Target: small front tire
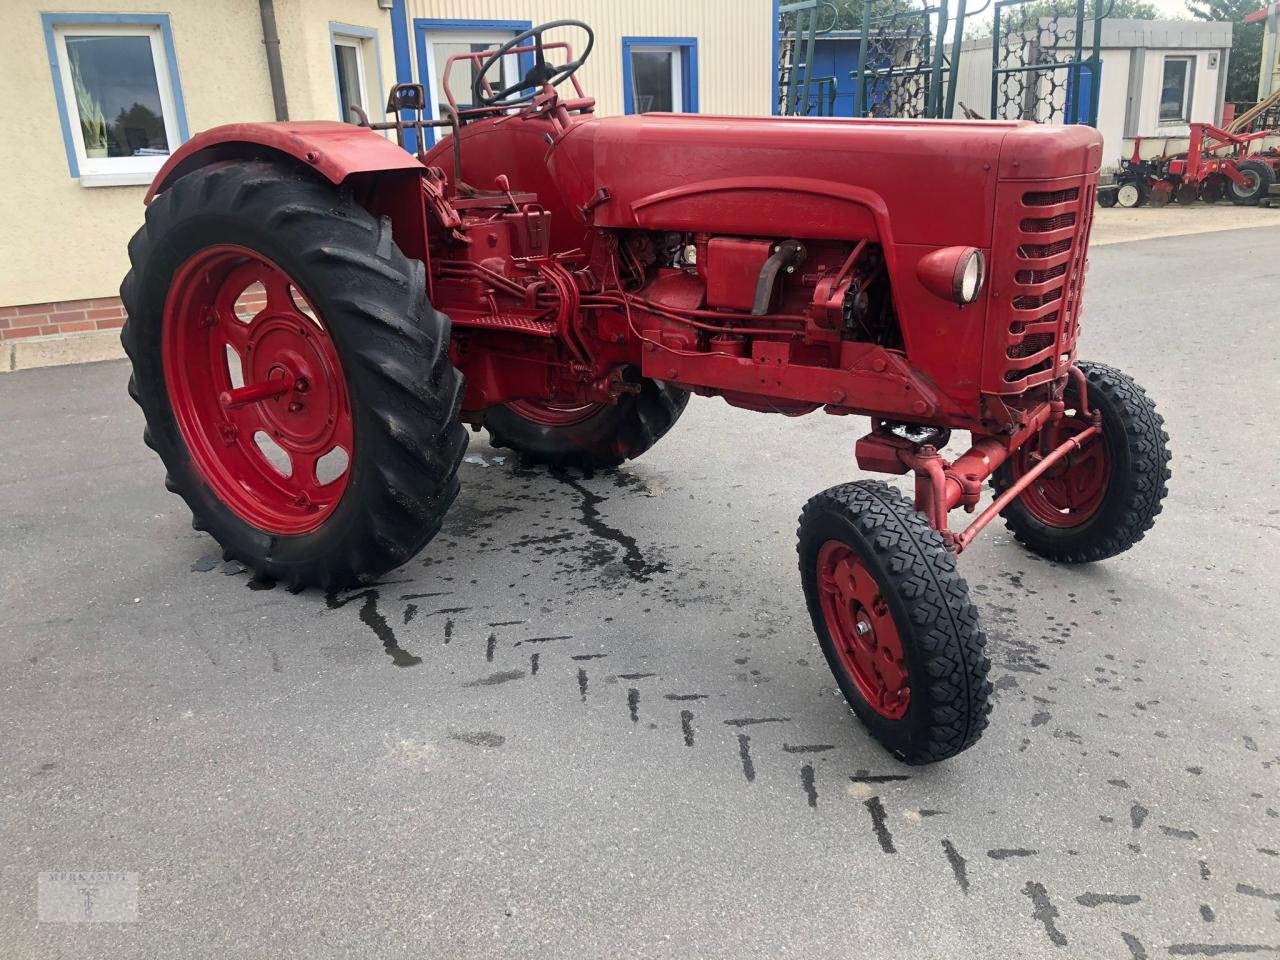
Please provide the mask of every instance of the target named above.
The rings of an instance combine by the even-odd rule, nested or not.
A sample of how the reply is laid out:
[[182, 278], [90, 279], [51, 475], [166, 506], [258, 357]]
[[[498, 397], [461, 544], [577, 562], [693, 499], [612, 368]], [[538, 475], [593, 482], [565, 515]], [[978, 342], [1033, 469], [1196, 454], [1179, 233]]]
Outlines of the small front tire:
[[899, 759], [908, 764], [928, 764], [952, 757], [976, 743], [988, 723], [991, 687], [983, 633], [965, 581], [957, 574], [954, 556], [911, 503], [883, 482], [863, 481], [832, 487], [809, 500], [800, 517], [798, 553], [801, 577], [811, 618], [821, 646], [845, 699], [872, 735]]
[[[1104, 364], [1082, 362], [1078, 365], [1086, 377], [1088, 407], [1101, 413], [1103, 432], [1040, 476], [1003, 510], [1002, 516], [1014, 537], [1031, 551], [1047, 559], [1069, 563], [1095, 562], [1123, 553], [1143, 538], [1161, 511], [1170, 475], [1168, 437], [1154, 403], [1131, 377]], [[1034, 437], [1013, 454], [991, 479], [997, 495], [1010, 488], [1014, 481], [1033, 466], [1040, 449]], [[1065, 391], [1067, 415], [1059, 434], [1062, 440], [1090, 425], [1078, 412], [1079, 395], [1073, 380]]]

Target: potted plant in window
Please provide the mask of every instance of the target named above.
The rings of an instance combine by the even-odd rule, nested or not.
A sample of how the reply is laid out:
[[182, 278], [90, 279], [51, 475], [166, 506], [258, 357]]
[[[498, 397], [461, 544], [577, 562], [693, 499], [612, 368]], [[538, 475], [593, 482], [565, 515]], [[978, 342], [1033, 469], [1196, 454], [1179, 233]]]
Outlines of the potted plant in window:
[[107, 124], [98, 101], [84, 86], [77, 71], [73, 77], [75, 92], [86, 154], [88, 158], [105, 158], [108, 152], [107, 139]]

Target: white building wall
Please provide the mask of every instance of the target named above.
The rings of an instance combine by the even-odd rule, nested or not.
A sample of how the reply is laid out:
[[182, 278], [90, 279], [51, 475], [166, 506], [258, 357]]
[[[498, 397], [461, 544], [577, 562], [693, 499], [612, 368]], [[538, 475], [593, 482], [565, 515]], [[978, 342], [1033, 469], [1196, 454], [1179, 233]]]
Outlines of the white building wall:
[[1131, 57], [1129, 49], [1103, 49], [1100, 53], [1102, 66], [1097, 128], [1103, 137], [1103, 168], [1118, 166], [1124, 143], [1126, 118], [1131, 97], [1142, 93], [1129, 90]]

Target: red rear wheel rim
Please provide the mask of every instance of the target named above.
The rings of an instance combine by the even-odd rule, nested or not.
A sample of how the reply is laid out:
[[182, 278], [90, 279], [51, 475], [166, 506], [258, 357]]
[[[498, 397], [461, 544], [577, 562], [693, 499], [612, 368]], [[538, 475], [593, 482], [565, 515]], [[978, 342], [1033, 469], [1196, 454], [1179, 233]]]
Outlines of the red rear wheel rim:
[[506, 405], [509, 409], [524, 419], [543, 426], [554, 427], [562, 427], [574, 425], [588, 420], [605, 406], [601, 403], [574, 404], [532, 400], [515, 400]]
[[820, 548], [817, 559], [817, 583], [826, 626], [842, 667], [868, 705], [878, 713], [890, 719], [900, 719], [906, 714], [910, 700], [910, 683], [899, 631], [878, 583], [851, 547], [839, 540], [829, 540]]
[[[229, 509], [249, 524], [273, 534], [298, 535], [317, 529], [332, 513], [345, 491], [354, 457], [354, 427], [346, 384], [335, 345], [324, 323], [293, 279], [278, 265], [260, 253], [241, 246], [219, 245], [200, 250], [177, 269], [165, 304], [162, 341], [162, 360], [170, 403], [195, 469]], [[259, 283], [266, 298], [241, 298]], [[231, 370], [238, 366], [243, 387], [237, 387]]]
[[[1074, 451], [1050, 468], [1020, 494], [1020, 501], [1030, 514], [1045, 525], [1057, 528], [1074, 528], [1086, 522], [1097, 513], [1105, 497], [1112, 471], [1110, 453], [1104, 436], [1095, 435], [1078, 451]], [[1012, 469], [1015, 479], [1025, 474], [1039, 462], [1041, 455], [1038, 443], [1033, 442], [1022, 445], [1012, 459]], [[1063, 418], [1059, 433], [1060, 440], [1064, 441], [1087, 428], [1091, 422], [1077, 414]]]

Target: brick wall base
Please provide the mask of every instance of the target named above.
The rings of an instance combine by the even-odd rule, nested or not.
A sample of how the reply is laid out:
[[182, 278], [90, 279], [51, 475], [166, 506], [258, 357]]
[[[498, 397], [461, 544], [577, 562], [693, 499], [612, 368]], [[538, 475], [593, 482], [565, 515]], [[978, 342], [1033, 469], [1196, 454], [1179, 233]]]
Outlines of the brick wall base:
[[0, 307], [0, 341], [29, 337], [57, 335], [118, 328], [122, 326], [126, 315], [119, 297], [109, 297], [26, 305]]

